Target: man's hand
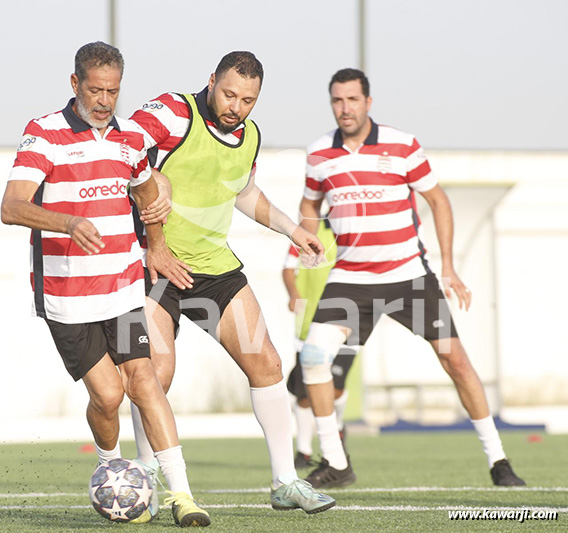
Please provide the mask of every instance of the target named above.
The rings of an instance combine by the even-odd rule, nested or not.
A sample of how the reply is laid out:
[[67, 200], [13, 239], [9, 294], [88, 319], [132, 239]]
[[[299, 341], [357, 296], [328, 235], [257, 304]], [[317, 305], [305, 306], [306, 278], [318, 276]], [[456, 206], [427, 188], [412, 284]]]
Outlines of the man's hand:
[[74, 242], [84, 251], [90, 255], [99, 253], [105, 246], [98, 231], [92, 222], [85, 218], [77, 216], [72, 216], [68, 221], [66, 227], [66, 231], [71, 237]]
[[290, 294], [288, 306], [290, 311], [295, 312], [299, 311], [295, 307], [300, 307], [302, 300], [302, 299], [299, 293], [296, 289], [294, 289], [292, 294]]
[[293, 312], [297, 315], [301, 315], [304, 313], [306, 306], [306, 300], [299, 297], [297, 298], [291, 298], [289, 301], [289, 310]]
[[162, 274], [166, 278], [180, 289], [192, 288], [194, 279], [189, 274], [192, 269], [183, 262], [175, 258], [165, 244], [155, 248], [149, 248], [147, 254], [146, 265], [150, 274], [152, 285], [158, 282], [158, 273]]
[[472, 296], [471, 292], [460, 279], [453, 269], [447, 268], [442, 268], [442, 283], [444, 287], [444, 291], [447, 298], [451, 300], [452, 296], [451, 289], [457, 294], [460, 309], [464, 306], [465, 310], [468, 311], [471, 304]]
[[171, 212], [172, 198], [172, 191], [171, 184], [166, 176], [155, 169], [152, 169], [152, 178], [146, 182], [131, 189], [135, 200], [140, 210], [140, 219], [144, 224], [148, 225], [160, 223], [164, 225], [167, 221], [167, 215]]
[[325, 249], [323, 245], [317, 237], [300, 226], [298, 225], [291, 235], [291, 240], [301, 249], [300, 257], [304, 266], [308, 268], [316, 266], [322, 261]]
[[152, 224], [160, 222], [164, 225], [167, 221], [167, 215], [172, 211], [171, 202], [171, 198], [164, 194], [159, 187], [160, 192], [158, 198], [140, 212], [140, 220], [145, 224]]

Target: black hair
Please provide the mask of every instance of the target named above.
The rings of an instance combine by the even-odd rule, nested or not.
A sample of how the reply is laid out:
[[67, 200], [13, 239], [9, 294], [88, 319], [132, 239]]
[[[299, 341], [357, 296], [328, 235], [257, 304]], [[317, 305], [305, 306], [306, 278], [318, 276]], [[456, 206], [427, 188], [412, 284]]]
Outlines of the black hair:
[[259, 78], [261, 86], [264, 74], [262, 63], [257, 59], [253, 53], [246, 51], [233, 51], [223, 57], [219, 63], [215, 71], [215, 77], [218, 78], [222, 77], [228, 70], [235, 69], [237, 73], [244, 77], [251, 78]]
[[361, 84], [362, 91], [365, 97], [369, 97], [370, 93], [370, 86], [369, 81], [365, 74], [360, 70], [352, 68], [347, 68], [337, 71], [333, 76], [329, 84], [329, 91], [331, 95], [331, 88], [334, 83], [345, 83], [351, 81], [359, 80]]

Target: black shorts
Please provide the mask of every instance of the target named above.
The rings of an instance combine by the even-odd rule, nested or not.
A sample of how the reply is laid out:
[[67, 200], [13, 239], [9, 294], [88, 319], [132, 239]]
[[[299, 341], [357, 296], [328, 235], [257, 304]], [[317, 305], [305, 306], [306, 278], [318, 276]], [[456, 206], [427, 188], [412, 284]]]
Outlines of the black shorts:
[[382, 314], [386, 314], [413, 332], [429, 341], [447, 338], [457, 338], [458, 334], [452, 319], [449, 307], [435, 275], [431, 273], [416, 279], [397, 283], [368, 285], [358, 284], [331, 283], [326, 286], [313, 319], [313, 323], [326, 323], [337, 324], [350, 328], [352, 331], [346, 343], [350, 346], [364, 345]]
[[149, 271], [145, 268], [146, 295], [154, 300], [167, 311], [174, 321], [176, 337], [178, 332], [180, 316], [184, 315], [216, 339], [216, 329], [225, 309], [236, 294], [247, 285], [247, 278], [240, 270], [231, 272], [215, 277], [208, 277], [196, 275], [192, 276], [194, 280], [193, 288], [181, 290], [163, 276], [159, 275], [158, 283], [152, 286]]
[[[349, 371], [352, 365], [357, 352], [353, 348], [342, 347], [336, 356], [334, 360], [331, 368], [333, 379], [334, 388], [342, 391], [345, 387], [345, 382]], [[287, 383], [288, 391], [292, 394], [299, 400], [308, 397], [303, 380], [302, 369], [299, 357], [300, 353], [296, 352], [296, 364], [290, 373]]]
[[144, 308], [138, 308], [116, 318], [91, 323], [71, 324], [66, 324], [46, 319], [49, 329], [66, 368], [75, 381], [82, 379], [87, 373], [92, 368], [108, 353], [116, 365], [138, 358], [150, 357], [150, 351]]

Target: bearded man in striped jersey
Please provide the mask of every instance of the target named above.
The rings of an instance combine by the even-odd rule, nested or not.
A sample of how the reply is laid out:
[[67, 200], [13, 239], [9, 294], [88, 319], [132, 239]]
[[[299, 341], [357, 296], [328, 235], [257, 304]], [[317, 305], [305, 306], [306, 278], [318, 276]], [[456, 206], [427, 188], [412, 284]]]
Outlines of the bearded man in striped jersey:
[[[80, 47], [75, 57], [75, 72], [70, 76], [74, 96], [63, 110], [32, 120], [26, 128], [2, 203], [2, 221], [7, 224], [18, 224], [32, 229], [32, 283], [34, 291], [34, 314], [45, 319], [67, 370], [74, 379], [83, 381], [89, 393], [87, 418], [93, 433], [100, 464], [120, 457], [118, 409], [126, 393], [139, 410], [157, 463], [161, 467], [171, 492], [170, 502], [176, 523], [183, 526], [210, 525], [208, 513], [197, 506], [192, 497], [172, 411], [151, 363], [148, 337], [143, 308], [145, 300], [141, 250], [134, 231], [128, 187], [145, 216], [148, 239], [148, 256], [154, 267], [180, 286], [188, 282], [187, 265], [173, 257], [165, 245], [160, 221], [168, 207], [166, 202], [158, 199], [158, 190], [150, 168], [142, 134], [135, 124], [114, 116], [124, 65], [120, 50], [102, 42], [93, 42]], [[156, 485], [149, 508], [132, 522], [148, 522], [158, 509], [158, 491]], [[157, 472], [152, 470], [150, 474], [155, 481]]]

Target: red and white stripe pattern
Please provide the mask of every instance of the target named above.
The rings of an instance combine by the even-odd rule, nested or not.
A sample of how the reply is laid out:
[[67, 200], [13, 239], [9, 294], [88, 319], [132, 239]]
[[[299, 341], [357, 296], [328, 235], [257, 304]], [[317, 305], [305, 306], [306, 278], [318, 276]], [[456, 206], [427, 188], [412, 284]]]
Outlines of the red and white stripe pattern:
[[[70, 105], [65, 110], [32, 121], [27, 125], [9, 180], [30, 180], [40, 185], [34, 202], [48, 210], [88, 218], [100, 233], [105, 246], [99, 254], [88, 255], [75, 244], [67, 234], [42, 231], [41, 238], [32, 243], [32, 283], [35, 293], [33, 314], [64, 323], [89, 323], [113, 318], [144, 305], [144, 286], [140, 247], [136, 238], [127, 189], [127, 185], [138, 186], [151, 177], [142, 133], [133, 122], [115, 118], [102, 137], [96, 129], [91, 128], [75, 116]], [[33, 231], [33, 237], [41, 233]]]
[[329, 219], [337, 238], [338, 249], [336, 265], [327, 282], [371, 284], [400, 282], [422, 276], [427, 273], [426, 251], [422, 245], [420, 223], [415, 204], [414, 191], [424, 192], [434, 187], [437, 183], [422, 149], [413, 136], [390, 127], [373, 124], [369, 138], [353, 153], [344, 145], [338, 130], [329, 133], [314, 142], [308, 149], [307, 175], [304, 196], [311, 200], [325, 199], [330, 207]]
[[[176, 93], [165, 93], [143, 104], [141, 108], [135, 111], [131, 118], [143, 130], [146, 150], [157, 149], [156, 160], [151, 162], [155, 168], [159, 168], [165, 157], [178, 146], [186, 134], [191, 122], [191, 109], [183, 97]], [[203, 119], [215, 137], [228, 144], [237, 145], [241, 140], [244, 130], [244, 123], [228, 134], [221, 132], [210, 118], [206, 104], [207, 94], [207, 87], [199, 93], [194, 95], [201, 115], [198, 119]], [[140, 240], [144, 255], [143, 259], [144, 263], [147, 245], [145, 230], [142, 226]], [[251, 171], [251, 176], [254, 177], [256, 170], [256, 160]]]
[[[131, 119], [137, 123], [145, 132], [145, 145], [148, 150], [156, 146], [158, 147], [157, 159], [154, 165], [157, 169], [166, 155], [177, 146], [185, 135], [189, 126], [191, 117], [191, 110], [185, 101], [178, 93], [165, 93], [146, 103], [132, 115]], [[209, 128], [216, 137], [230, 144], [238, 144], [242, 136], [244, 126], [242, 125], [234, 131], [228, 134], [221, 133], [207, 115], [205, 119]], [[207, 94], [202, 92], [202, 99]]]
[[284, 262], [283, 268], [288, 269], [298, 269], [301, 263], [300, 255], [298, 249], [294, 245], [290, 245], [289, 249]]

